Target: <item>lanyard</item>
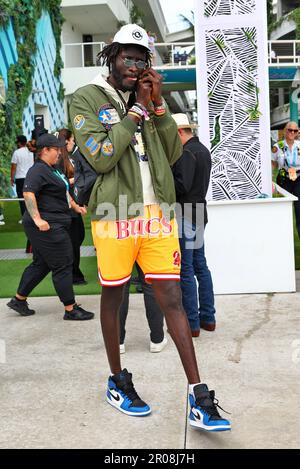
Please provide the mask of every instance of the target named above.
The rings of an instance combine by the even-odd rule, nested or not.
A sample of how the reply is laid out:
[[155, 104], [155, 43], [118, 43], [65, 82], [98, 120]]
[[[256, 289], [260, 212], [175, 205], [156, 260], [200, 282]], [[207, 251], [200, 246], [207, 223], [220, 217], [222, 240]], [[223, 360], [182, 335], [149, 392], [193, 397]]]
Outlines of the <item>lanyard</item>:
[[54, 174], [58, 176], [65, 184], [66, 186], [66, 190], [69, 191], [69, 184], [66, 177], [59, 171], [58, 170], [54, 170]]
[[69, 208], [71, 208], [71, 201], [69, 191], [69, 183], [66, 177], [60, 171], [56, 170], [53, 171], [56, 176], [57, 176], [65, 183], [66, 187], [66, 197]]
[[291, 151], [289, 147], [286, 143], [284, 150], [284, 152], [288, 167], [296, 167], [297, 163], [298, 149], [297, 143], [296, 145], [294, 142], [293, 147]]

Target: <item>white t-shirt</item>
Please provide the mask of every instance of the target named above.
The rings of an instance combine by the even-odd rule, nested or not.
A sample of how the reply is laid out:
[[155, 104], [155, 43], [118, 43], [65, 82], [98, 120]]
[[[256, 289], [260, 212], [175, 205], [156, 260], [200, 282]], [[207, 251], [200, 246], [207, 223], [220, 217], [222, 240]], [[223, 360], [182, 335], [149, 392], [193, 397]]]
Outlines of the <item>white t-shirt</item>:
[[272, 151], [272, 160], [278, 163], [279, 169], [283, 168], [287, 170], [290, 167], [294, 167], [298, 171], [300, 171], [300, 141], [295, 140], [291, 150], [285, 139], [279, 142], [278, 142], [273, 146]]
[[11, 163], [17, 164], [16, 169], [15, 178], [18, 179], [25, 178], [28, 171], [31, 166], [33, 166], [34, 162], [34, 158], [33, 153], [30, 152], [27, 147], [21, 147], [14, 152], [12, 158]]
[[155, 195], [149, 165], [148, 157], [146, 153], [142, 136], [140, 126], [138, 126], [138, 130], [135, 134], [135, 149], [136, 153], [139, 163], [142, 181], [143, 193], [144, 205], [150, 205], [157, 204], [158, 202]]

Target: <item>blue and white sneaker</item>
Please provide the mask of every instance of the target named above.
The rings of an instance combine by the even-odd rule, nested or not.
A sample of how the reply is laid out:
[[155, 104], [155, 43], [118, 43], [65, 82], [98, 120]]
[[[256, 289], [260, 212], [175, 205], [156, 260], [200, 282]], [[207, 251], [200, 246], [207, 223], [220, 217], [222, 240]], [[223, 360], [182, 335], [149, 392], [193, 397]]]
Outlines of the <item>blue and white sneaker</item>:
[[133, 416], [145, 416], [151, 413], [151, 409], [145, 402], [141, 400], [136, 391], [132, 382], [132, 374], [127, 371], [126, 368], [119, 373], [115, 375], [109, 377], [108, 383], [107, 394], [106, 394], [108, 403], [122, 412], [128, 415]]
[[189, 394], [189, 398], [191, 409], [189, 417], [190, 426], [204, 430], [215, 432], [226, 431], [231, 430], [231, 425], [229, 421], [221, 417], [218, 412], [217, 407], [219, 407], [217, 399], [215, 403], [215, 395], [214, 391], [209, 391], [206, 384], [199, 384], [194, 387], [194, 395]]

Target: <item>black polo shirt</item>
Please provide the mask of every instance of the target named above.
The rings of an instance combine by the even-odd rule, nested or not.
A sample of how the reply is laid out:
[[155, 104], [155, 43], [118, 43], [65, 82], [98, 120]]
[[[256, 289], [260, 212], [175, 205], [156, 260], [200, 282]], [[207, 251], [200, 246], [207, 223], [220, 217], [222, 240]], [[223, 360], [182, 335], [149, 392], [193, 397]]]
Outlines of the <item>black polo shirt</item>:
[[198, 211], [200, 216], [203, 214], [204, 218], [204, 224], [205, 226], [208, 220], [207, 215], [207, 207], [206, 196], [209, 185], [211, 168], [211, 156], [209, 150], [199, 141], [198, 137], [193, 137], [187, 141], [183, 147], [183, 155], [177, 160], [172, 169], [174, 178], [176, 193], [176, 200], [181, 206], [185, 216], [184, 204], [192, 204], [192, 221], [195, 225], [197, 219], [196, 210], [197, 204], [203, 204], [203, 210]]
[[[35, 195], [38, 209], [42, 218], [50, 223], [61, 223], [65, 225], [70, 224], [71, 218], [71, 211], [68, 204], [66, 193], [67, 187], [62, 177], [65, 177], [57, 168], [50, 166], [39, 158], [32, 167], [28, 171], [24, 183], [23, 192], [33, 192]], [[24, 216], [24, 223], [33, 221], [26, 209]]]

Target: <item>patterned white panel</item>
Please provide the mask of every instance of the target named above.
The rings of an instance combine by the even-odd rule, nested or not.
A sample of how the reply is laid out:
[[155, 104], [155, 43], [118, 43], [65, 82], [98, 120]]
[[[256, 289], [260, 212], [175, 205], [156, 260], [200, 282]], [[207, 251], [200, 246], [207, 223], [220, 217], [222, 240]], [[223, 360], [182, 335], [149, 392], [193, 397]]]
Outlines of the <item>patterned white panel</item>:
[[[208, 93], [209, 103], [209, 121], [211, 148], [213, 160], [212, 181], [213, 199], [219, 199], [227, 198], [234, 199], [255, 197], [261, 191], [261, 170], [259, 132], [259, 102], [259, 94], [257, 78], [257, 44], [255, 28], [229, 29], [206, 31]], [[228, 177], [230, 184], [225, 182]]]
[[266, 15], [264, 8], [265, 0], [260, 0], [260, 4], [255, 0], [202, 0], [196, 11], [196, 20], [198, 24], [196, 28], [197, 69], [198, 118], [200, 126], [200, 139], [211, 149], [212, 159], [211, 195], [214, 200], [231, 199], [253, 199], [263, 192], [270, 194], [271, 188], [269, 141], [268, 67], [266, 51], [267, 38], [264, 19], [261, 14]]
[[256, 6], [256, 0], [206, 0], [204, 3], [205, 12], [205, 16], [209, 16], [209, 17], [213, 16], [228, 15], [239, 15], [250, 14], [255, 10]]

